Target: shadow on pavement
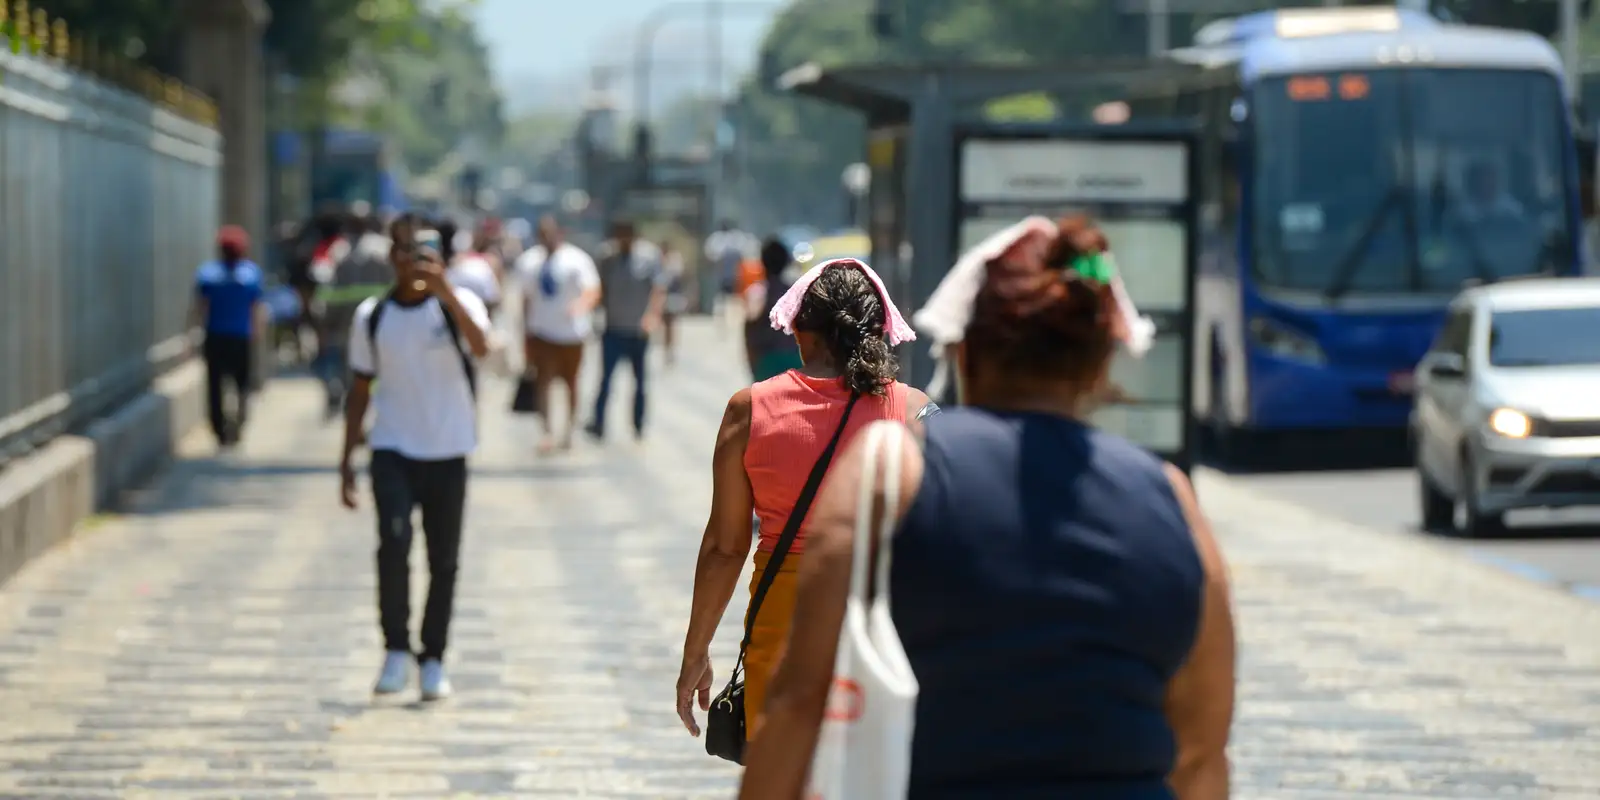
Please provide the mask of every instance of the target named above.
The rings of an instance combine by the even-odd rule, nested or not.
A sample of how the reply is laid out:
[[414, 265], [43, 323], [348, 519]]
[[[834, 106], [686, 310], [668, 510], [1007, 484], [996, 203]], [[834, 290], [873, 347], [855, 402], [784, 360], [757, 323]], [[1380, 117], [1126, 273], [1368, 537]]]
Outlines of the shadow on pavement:
[[[304, 487], [287, 484], [292, 479], [314, 476], [325, 484], [331, 509], [337, 509], [337, 465], [333, 463], [247, 461], [245, 456], [224, 453], [212, 456], [181, 459], [173, 463], [163, 475], [155, 476], [143, 487], [123, 493], [115, 510], [120, 513], [136, 516], [158, 516], [176, 512], [234, 508], [285, 508]], [[603, 464], [550, 463], [514, 467], [492, 466], [473, 466], [472, 480], [476, 482], [497, 482], [503, 480], [554, 482], [588, 479], [605, 470]], [[370, 503], [365, 474], [358, 479], [363, 503]], [[367, 457], [363, 454], [358, 463], [364, 466]]]
[[1231, 444], [1226, 452], [1221, 452], [1213, 438], [1202, 428], [1198, 435], [1201, 463], [1225, 473], [1239, 475], [1407, 468], [1414, 466], [1405, 432], [1377, 431], [1306, 432], [1257, 434]]

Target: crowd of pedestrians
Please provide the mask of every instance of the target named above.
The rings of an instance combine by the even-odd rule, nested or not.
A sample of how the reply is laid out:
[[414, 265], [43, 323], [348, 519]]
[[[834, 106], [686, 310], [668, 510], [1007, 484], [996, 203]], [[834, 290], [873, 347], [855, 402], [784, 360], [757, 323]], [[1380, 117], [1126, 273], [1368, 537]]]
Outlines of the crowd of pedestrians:
[[[675, 706], [684, 726], [714, 755], [745, 764], [741, 798], [861, 797], [1091, 797], [1109, 800], [1221, 800], [1229, 795], [1227, 747], [1234, 708], [1235, 644], [1226, 567], [1185, 474], [1087, 420], [1115, 392], [1109, 367], [1116, 352], [1142, 356], [1151, 332], [1123, 288], [1105, 238], [1090, 220], [1027, 218], [966, 253], [909, 323], [869, 265], [852, 258], [802, 265], [782, 240], [757, 243], [726, 226], [706, 246], [724, 282], [724, 312], [742, 321], [750, 384], [729, 398], [714, 445], [710, 510], [697, 558]], [[626, 361], [633, 375], [632, 433], [646, 435], [651, 344], [686, 307], [683, 269], [670, 249], [642, 238], [632, 223], [619, 219], [593, 255], [569, 242], [556, 219], [540, 220], [535, 247], [507, 249], [492, 225], [465, 236], [451, 226], [405, 214], [387, 225], [353, 218], [332, 243], [321, 224], [306, 259], [325, 374], [344, 413], [340, 500], [358, 506], [357, 454], [364, 446], [376, 520], [379, 623], [385, 648], [375, 693], [405, 692], [417, 674], [424, 701], [451, 694], [445, 663], [477, 420], [478, 367], [497, 348], [494, 315], [505, 296], [521, 299], [523, 352], [541, 419], [541, 455], [571, 449], [580, 414], [578, 379], [587, 342], [599, 335], [599, 383], [585, 431], [602, 441], [615, 370]], [[213, 426], [224, 445], [238, 440], [249, 380], [251, 339], [262, 334], [263, 279], [241, 230], [226, 228], [196, 278], [196, 317], [203, 324]], [[896, 348], [920, 335], [931, 340], [959, 406], [942, 412], [923, 392], [900, 381]], [[753, 559], [738, 660], [720, 678], [709, 654], [718, 625]], [[414, 511], [419, 511], [430, 575], [417, 648], [412, 647], [410, 567]], [[241, 400], [230, 417], [220, 398], [230, 381]], [[551, 404], [551, 385], [565, 389], [564, 405]]]

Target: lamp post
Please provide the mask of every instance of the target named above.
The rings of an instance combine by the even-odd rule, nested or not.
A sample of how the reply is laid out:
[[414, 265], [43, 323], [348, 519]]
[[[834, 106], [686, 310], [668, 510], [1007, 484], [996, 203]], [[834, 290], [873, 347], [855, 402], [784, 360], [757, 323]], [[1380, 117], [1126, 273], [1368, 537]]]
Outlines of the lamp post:
[[847, 226], [852, 229], [859, 228], [863, 200], [869, 193], [872, 180], [871, 169], [867, 164], [858, 162], [848, 165], [842, 172], [841, 183], [847, 194]]

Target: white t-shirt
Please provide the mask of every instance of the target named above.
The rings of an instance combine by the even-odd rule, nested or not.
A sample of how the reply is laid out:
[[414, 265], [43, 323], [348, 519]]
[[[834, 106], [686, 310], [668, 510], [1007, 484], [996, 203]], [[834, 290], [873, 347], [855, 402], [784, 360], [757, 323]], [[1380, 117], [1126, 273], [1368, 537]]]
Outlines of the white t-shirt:
[[457, 258], [447, 272], [447, 278], [453, 286], [471, 291], [486, 305], [494, 305], [501, 302], [501, 289], [497, 275], [491, 263], [481, 255], [470, 253]]
[[[372, 398], [374, 422], [368, 438], [371, 450], [391, 450], [414, 460], [439, 460], [463, 457], [474, 451], [477, 443], [476, 403], [459, 353], [469, 351], [465, 342], [451, 343], [443, 305], [433, 297], [410, 307], [390, 301], [377, 325], [377, 358], [368, 335], [368, 321], [382, 297], [368, 299], [357, 308], [351, 325], [348, 358], [352, 372], [377, 376]], [[474, 323], [487, 332], [490, 325], [487, 309], [474, 293], [458, 287], [454, 293]]]
[[[570, 312], [571, 305], [587, 291], [599, 288], [600, 278], [594, 261], [585, 251], [568, 243], [562, 243], [548, 259], [545, 246], [534, 247], [519, 258], [516, 267], [527, 300], [524, 313], [527, 332], [547, 341], [566, 344], [581, 342], [591, 335], [593, 325], [591, 312], [575, 316]], [[552, 280], [547, 287], [545, 279], [546, 269]], [[554, 293], [546, 292], [553, 287]]]

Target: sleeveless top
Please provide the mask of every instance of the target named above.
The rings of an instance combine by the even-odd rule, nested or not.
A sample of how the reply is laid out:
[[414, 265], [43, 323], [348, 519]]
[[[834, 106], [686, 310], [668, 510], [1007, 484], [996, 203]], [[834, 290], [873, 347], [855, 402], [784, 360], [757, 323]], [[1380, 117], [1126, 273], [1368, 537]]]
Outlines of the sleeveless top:
[[1052, 415], [957, 408], [926, 421], [925, 470], [918, 494], [894, 539], [891, 578], [892, 615], [919, 684], [910, 798], [1170, 800], [1165, 778], [1176, 760], [1176, 741], [1163, 713], [1167, 684], [1187, 657], [1197, 635], [1205, 574], [1183, 512], [1158, 459], [1122, 438]]
[[[750, 431], [743, 461], [752, 489], [756, 514], [760, 521], [759, 551], [771, 552], [809, 475], [838, 426], [850, 395], [840, 378], [824, 379], [807, 376], [795, 369], [751, 386], [752, 412]], [[905, 421], [906, 385], [892, 381], [884, 397], [864, 396], [857, 402], [834, 457], [841, 456], [854, 434], [876, 420]], [[803, 526], [791, 547], [790, 554], [803, 553], [806, 534]]]

